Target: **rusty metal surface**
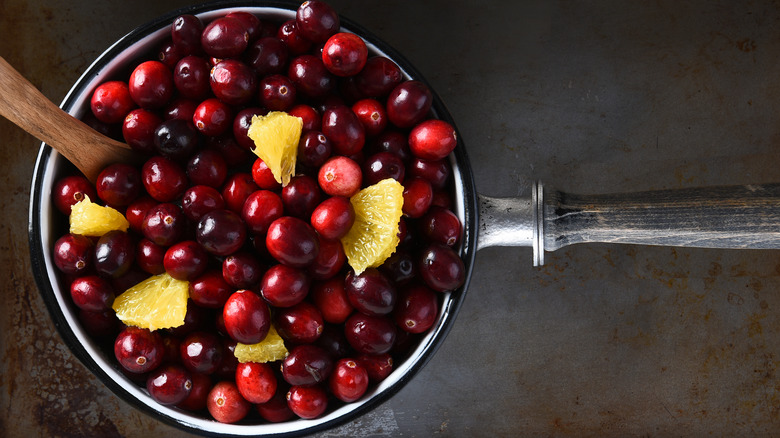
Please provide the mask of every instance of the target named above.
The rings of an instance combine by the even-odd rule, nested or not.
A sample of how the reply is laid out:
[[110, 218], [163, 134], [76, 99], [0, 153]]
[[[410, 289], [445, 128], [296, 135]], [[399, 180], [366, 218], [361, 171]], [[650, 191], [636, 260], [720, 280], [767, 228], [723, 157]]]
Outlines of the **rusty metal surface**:
[[[774, 2], [689, 1], [629, 2], [613, 0], [595, 2], [499, 1], [362, 2], [341, 0], [331, 2], [342, 14], [373, 30], [417, 65], [445, 101], [458, 124], [474, 166], [477, 185], [483, 194], [498, 196], [522, 195], [536, 178], [565, 191], [589, 193], [777, 181], [780, 140], [780, 6]], [[595, 245], [571, 247], [546, 256], [546, 266], [532, 269], [530, 249], [489, 248], [479, 253], [467, 299], [445, 344], [413, 382], [370, 415], [320, 436], [703, 436], [764, 436], [780, 430], [780, 254], [772, 251], [749, 252]], [[186, 435], [133, 409], [114, 396], [71, 355], [51, 323], [30, 273], [26, 232], [29, 185], [38, 142], [0, 119], [0, 178], [2, 185], [0, 269], [3, 299], [0, 308], [0, 436], [162, 436], [177, 437]], [[152, 17], [187, 3], [182, 1], [86, 2], [4, 0], [0, 2], [0, 53], [57, 103], [89, 63], [114, 40]]]

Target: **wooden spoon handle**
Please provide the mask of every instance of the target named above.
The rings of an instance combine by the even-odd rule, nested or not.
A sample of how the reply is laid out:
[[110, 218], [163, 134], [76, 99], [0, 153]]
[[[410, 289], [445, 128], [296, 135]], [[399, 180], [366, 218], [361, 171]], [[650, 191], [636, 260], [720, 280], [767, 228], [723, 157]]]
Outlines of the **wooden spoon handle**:
[[90, 181], [95, 181], [100, 171], [108, 165], [117, 162], [130, 162], [134, 160], [134, 154], [128, 145], [109, 138], [99, 133], [61, 109], [45, 97], [42, 93], [1, 57], [0, 58], [0, 114], [27, 132], [55, 149], [76, 166]]

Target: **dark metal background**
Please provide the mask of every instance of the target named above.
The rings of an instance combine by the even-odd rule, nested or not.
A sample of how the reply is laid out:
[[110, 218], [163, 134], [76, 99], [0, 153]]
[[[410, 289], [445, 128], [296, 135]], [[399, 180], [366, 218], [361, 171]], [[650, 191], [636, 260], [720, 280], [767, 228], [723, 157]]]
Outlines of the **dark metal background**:
[[[472, 161], [478, 190], [489, 196], [524, 195], [535, 178], [565, 191], [590, 193], [780, 181], [780, 5], [767, 1], [550, 2], [546, 1], [333, 1], [338, 11], [382, 37], [416, 65], [446, 103], [456, 121]], [[545, 267], [532, 269], [530, 249], [491, 248], [479, 252], [469, 293], [449, 337], [429, 364], [400, 393], [366, 417], [320, 436], [700, 436], [769, 435], [780, 430], [780, 292], [780, 255], [775, 251], [688, 250], [653, 247], [591, 245], [572, 247], [547, 255]], [[84, 369], [62, 342], [50, 320], [30, 274], [26, 230], [30, 180], [39, 142], [2, 119], [0, 123], [0, 203], [0, 437], [185, 436], [124, 404]], [[0, 0], [0, 54], [57, 103], [85, 68], [116, 39], [155, 16], [187, 4], [182, 1], [105, 2], [37, 0]]]

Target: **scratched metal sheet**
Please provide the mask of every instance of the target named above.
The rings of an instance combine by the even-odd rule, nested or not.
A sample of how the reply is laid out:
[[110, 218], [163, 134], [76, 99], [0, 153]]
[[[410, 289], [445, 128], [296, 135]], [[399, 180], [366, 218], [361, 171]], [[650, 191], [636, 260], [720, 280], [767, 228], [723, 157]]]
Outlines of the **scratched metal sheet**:
[[[566, 191], [590, 193], [780, 181], [780, 6], [774, 2], [689, 1], [627, 2], [480, 1], [370, 2], [335, 0], [331, 3], [344, 15], [369, 28], [407, 56], [431, 82], [455, 117], [471, 158], [480, 192], [505, 197], [524, 194], [535, 178]], [[529, 249], [489, 248], [478, 253], [472, 284], [454, 328], [433, 359], [406, 388], [367, 416], [319, 436], [636, 436], [769, 435], [780, 430], [780, 293], [780, 255], [775, 251], [728, 251], [632, 246], [578, 245], [548, 255], [546, 266], [532, 269]], [[0, 265], [4, 300], [0, 308], [0, 436], [187, 436], [127, 406], [90, 375], [65, 347], [51, 322], [31, 278], [26, 239], [27, 201], [37, 142], [0, 119], [0, 173], [3, 183]], [[103, 49], [134, 26], [186, 3], [182, 1], [87, 2], [4, 0], [0, 3], [0, 53], [54, 100], [60, 102], [72, 82]]]

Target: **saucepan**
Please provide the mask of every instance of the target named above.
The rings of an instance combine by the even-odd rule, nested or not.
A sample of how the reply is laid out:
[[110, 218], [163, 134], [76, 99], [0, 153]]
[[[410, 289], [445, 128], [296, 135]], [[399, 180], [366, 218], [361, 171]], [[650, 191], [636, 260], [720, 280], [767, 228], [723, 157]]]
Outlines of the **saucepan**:
[[[444, 341], [464, 300], [478, 250], [491, 246], [528, 246], [532, 265], [543, 265], [545, 253], [571, 244], [597, 242], [746, 249], [780, 248], [780, 184], [762, 184], [734, 187], [716, 187], [623, 194], [579, 195], [559, 192], [538, 182], [532, 184], [530, 194], [521, 198], [494, 198], [480, 194], [475, 186], [466, 146], [458, 139], [458, 144], [448, 158], [452, 168], [452, 205], [462, 224], [462, 237], [458, 248], [466, 273], [462, 286], [443, 295], [436, 323], [396, 365], [390, 376], [371, 389], [358, 401], [338, 406], [315, 419], [289, 421], [281, 423], [225, 424], [172, 407], [161, 406], [142, 388], [117, 369], [114, 358], [92, 340], [78, 319], [67, 289], [57, 274], [52, 258], [52, 249], [62, 225], [50, 200], [55, 182], [73, 168], [65, 158], [45, 143], [41, 145], [33, 176], [30, 207], [29, 236], [32, 266], [40, 292], [63, 339], [75, 356], [111, 390], [127, 402], [161, 421], [194, 433], [219, 436], [293, 436], [321, 431], [355, 419], [381, 404], [408, 383], [428, 361]], [[284, 21], [294, 18], [298, 4], [278, 2], [221, 1], [177, 10], [139, 27], [119, 40], [98, 57], [73, 86], [61, 104], [61, 109], [78, 118], [88, 112], [92, 90], [101, 82], [126, 72], [133, 63], [155, 50], [169, 33], [172, 20], [181, 14], [195, 14], [205, 22], [234, 10], [246, 11], [268, 19]], [[407, 77], [425, 82], [425, 78], [402, 55], [361, 26], [342, 17], [341, 28], [362, 36], [372, 54], [385, 56], [395, 61]], [[457, 126], [444, 104], [434, 91], [432, 110], [436, 117]]]

